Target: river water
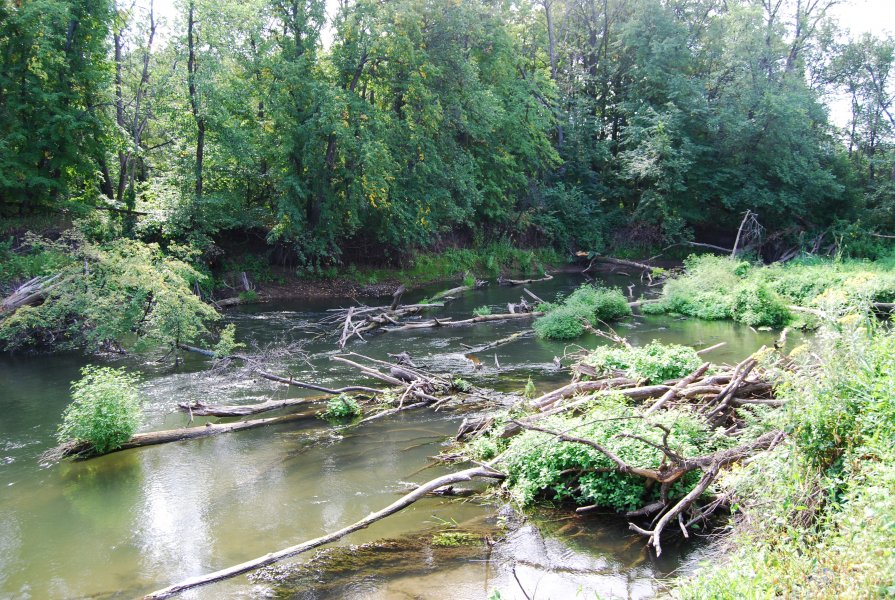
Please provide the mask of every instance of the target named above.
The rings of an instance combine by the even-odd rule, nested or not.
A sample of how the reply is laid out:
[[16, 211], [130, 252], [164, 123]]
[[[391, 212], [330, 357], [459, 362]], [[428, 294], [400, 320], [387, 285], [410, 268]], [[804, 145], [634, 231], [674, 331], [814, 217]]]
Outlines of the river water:
[[[177, 402], [248, 403], [307, 395], [302, 391], [237, 373], [209, 371], [210, 360], [191, 355], [178, 367], [141, 356], [86, 356], [70, 354], [32, 357], [0, 355], [0, 598], [133, 598], [182, 579], [229, 566], [345, 526], [394, 501], [412, 485], [449, 471], [428, 458], [445, 448], [464, 415], [450, 412], [413, 411], [339, 431], [317, 419], [116, 453], [87, 461], [41, 464], [40, 455], [54, 444], [54, 433], [70, 397], [69, 386], [87, 362], [127, 367], [143, 374], [144, 431], [188, 426], [188, 416], [176, 410]], [[427, 538], [431, 532], [458, 527], [487, 531], [497, 542], [487, 549], [441, 557], [438, 552], [411, 553], [394, 561], [360, 560], [347, 572], [321, 562], [314, 577], [286, 587], [241, 577], [185, 594], [187, 598], [249, 598], [275, 595], [306, 598], [484, 598], [496, 588], [503, 598], [524, 598], [520, 585], [539, 598], [600, 597], [651, 597], [661, 589], [661, 579], [698, 560], [699, 545], [672, 546], [658, 562], [644, 552], [642, 539], [628, 532], [621, 518], [603, 515], [582, 517], [559, 511], [537, 511], [522, 518], [498, 503], [429, 497], [402, 512], [344, 539], [342, 545]], [[407, 350], [421, 366], [455, 373], [478, 384], [503, 389], [521, 389], [529, 375], [542, 391], [568, 381], [568, 373], [557, 370], [553, 359], [567, 351], [609, 342], [592, 336], [576, 340], [574, 345], [525, 338], [470, 360], [461, 345], [477, 346], [531, 326], [525, 320], [474, 326], [373, 334], [347, 348], [377, 358]], [[261, 348], [304, 342], [303, 351], [272, 358], [267, 370], [333, 387], [363, 381], [348, 367], [331, 361], [335, 340], [321, 337], [319, 322], [331, 308], [351, 305], [348, 299], [248, 306], [228, 314], [243, 341]], [[728, 344], [707, 357], [716, 362], [734, 362], [773, 340], [775, 335], [728, 322], [708, 322], [660, 317], [638, 317], [617, 327], [635, 346], [655, 339], [704, 347], [723, 341]], [[491, 286], [468, 293], [434, 314], [464, 319], [477, 307], [491, 305], [497, 313], [520, 298], [521, 289]], [[544, 299], [570, 292], [583, 281], [576, 275], [562, 275], [529, 287]], [[435, 286], [404, 299], [409, 302], [441, 288]], [[196, 418], [192, 426], [221, 420]], [[628, 282], [609, 278], [611, 286]]]

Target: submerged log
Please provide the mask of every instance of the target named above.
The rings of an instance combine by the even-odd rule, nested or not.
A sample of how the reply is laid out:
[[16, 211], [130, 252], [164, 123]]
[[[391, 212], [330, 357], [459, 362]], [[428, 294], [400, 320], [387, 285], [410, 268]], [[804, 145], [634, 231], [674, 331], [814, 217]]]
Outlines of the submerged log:
[[477, 478], [503, 479], [505, 475], [488, 466], [481, 466], [442, 476], [425, 483], [388, 506], [358, 521], [339, 530], [311, 540], [209, 574], [191, 578], [145, 595], [143, 600], [162, 600], [191, 589], [227, 579], [284, 560], [338, 540], [356, 531], [363, 529], [380, 520], [400, 511], [433, 492], [443, 487]]

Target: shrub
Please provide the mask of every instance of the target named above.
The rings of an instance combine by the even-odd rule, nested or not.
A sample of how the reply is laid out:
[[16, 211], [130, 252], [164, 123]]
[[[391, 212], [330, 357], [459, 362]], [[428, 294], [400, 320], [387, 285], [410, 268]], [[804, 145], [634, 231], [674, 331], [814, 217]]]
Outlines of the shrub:
[[72, 384], [72, 402], [65, 410], [57, 435], [60, 442], [76, 441], [89, 443], [97, 454], [101, 454], [116, 449], [133, 436], [139, 426], [141, 414], [137, 377], [122, 370], [88, 365], [82, 369], [82, 378]]
[[481, 306], [473, 310], [473, 316], [486, 316], [492, 314], [492, 310], [490, 306]]
[[727, 546], [732, 552], [723, 560], [704, 564], [695, 577], [682, 581], [675, 595], [684, 598], [792, 597], [815, 598], [870, 598], [891, 595], [895, 584], [895, 504], [890, 500], [895, 493], [895, 404], [891, 391], [895, 385], [895, 335], [891, 331], [873, 332], [867, 321], [823, 332], [811, 352], [792, 352], [796, 367], [782, 373], [776, 396], [786, 402], [786, 410], [774, 413], [775, 425], [790, 433], [785, 443], [721, 480], [721, 492], [735, 498], [739, 514]]
[[629, 305], [623, 294], [617, 289], [600, 288], [588, 285], [584, 285], [575, 291], [559, 305], [551, 304], [544, 306], [546, 314], [535, 321], [533, 327], [540, 338], [561, 340], [573, 339], [581, 335], [585, 329], [585, 322], [595, 327], [600, 321], [613, 321], [632, 314]]
[[341, 394], [328, 401], [326, 410], [319, 416], [328, 421], [344, 421], [354, 419], [362, 414], [361, 408], [354, 398], [345, 394]]
[[748, 282], [740, 287], [736, 293], [733, 306], [732, 315], [735, 320], [750, 326], [766, 326], [778, 328], [783, 328], [791, 318], [790, 311], [777, 294], [772, 291], [766, 286], [760, 283]]
[[667, 282], [659, 302], [643, 305], [642, 310], [648, 314], [675, 313], [707, 319], [732, 319], [753, 326], [783, 327], [793, 319], [787, 305], [821, 308], [826, 313], [836, 315], [866, 311], [872, 302], [890, 302], [895, 300], [895, 273], [885, 261], [874, 263], [811, 258], [791, 262], [784, 265], [754, 266], [745, 262], [717, 256], [701, 256], [687, 258], [684, 274]]
[[[507, 485], [514, 498], [523, 505], [528, 505], [541, 498], [585, 504], [592, 504], [620, 511], [637, 508], [658, 496], [658, 486], [647, 486], [643, 478], [614, 471], [604, 473], [614, 465], [603, 453], [582, 444], [557, 442], [555, 436], [531, 431], [525, 431], [511, 439], [504, 453], [501, 468], [507, 475]], [[662, 461], [662, 452], [639, 441], [617, 436], [622, 433], [638, 435], [657, 444], [661, 443], [662, 431], [640, 418], [637, 409], [626, 405], [621, 398], [603, 397], [598, 405], [582, 416], [557, 416], [546, 419], [542, 426], [552, 431], [572, 431], [571, 435], [597, 441], [630, 465], [656, 469]], [[655, 416], [652, 420], [670, 428], [669, 444], [683, 455], [695, 456], [711, 452], [729, 442], [687, 411], [669, 410]], [[672, 498], [684, 496], [700, 476], [695, 471], [674, 485], [669, 492]], [[479, 442], [479, 448], [488, 449], [486, 442]]]
[[236, 349], [245, 347], [245, 344], [236, 342], [235, 338], [236, 328], [233, 323], [227, 325], [222, 329], [218, 343], [215, 345], [213, 350], [216, 358], [224, 358], [232, 355]]
[[654, 341], [643, 348], [601, 347], [590, 352], [581, 362], [595, 368], [598, 377], [610, 376], [619, 371], [631, 378], [649, 383], [657, 383], [686, 376], [697, 368], [702, 362], [694, 349], [684, 346], [672, 344], [667, 345]]

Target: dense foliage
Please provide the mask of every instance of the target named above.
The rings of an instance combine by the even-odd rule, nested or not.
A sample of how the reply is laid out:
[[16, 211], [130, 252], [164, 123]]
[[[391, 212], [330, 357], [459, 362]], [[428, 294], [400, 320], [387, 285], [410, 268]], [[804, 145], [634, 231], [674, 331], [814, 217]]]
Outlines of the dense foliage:
[[622, 293], [616, 289], [601, 288], [590, 285], [584, 285], [558, 303], [547, 304], [542, 306], [546, 314], [535, 321], [532, 327], [540, 338], [561, 340], [574, 339], [584, 333], [586, 326], [596, 327], [602, 322], [614, 321], [631, 314], [630, 306]]
[[732, 493], [739, 511], [734, 520], [733, 553], [725, 560], [706, 565], [677, 591], [683, 598], [800, 597], [824, 598], [829, 597], [862, 598], [891, 596], [895, 569], [895, 506], [890, 500], [895, 491], [895, 453], [895, 411], [891, 391], [895, 385], [895, 335], [890, 331], [875, 332], [862, 320], [822, 333], [822, 344], [792, 352], [801, 369], [784, 373], [777, 393], [788, 402], [786, 411], [777, 417], [791, 434], [787, 443], [770, 453], [762, 455], [726, 479], [724, 492]]
[[890, 260], [871, 262], [851, 260], [826, 260], [806, 259], [768, 266], [754, 265], [746, 261], [710, 256], [688, 258], [683, 274], [668, 281], [658, 302], [644, 304], [642, 310], [647, 313], [670, 312], [707, 319], [733, 319], [751, 326], [783, 327], [795, 318], [790, 306], [805, 307], [834, 317], [857, 311], [867, 311], [872, 303], [889, 303], [895, 300], [895, 279]]
[[326, 410], [319, 415], [326, 420], [336, 422], [348, 420], [358, 417], [362, 414], [361, 408], [356, 400], [350, 396], [345, 394], [341, 394], [328, 401]]
[[[595, 505], [619, 511], [635, 509], [657, 498], [660, 488], [646, 485], [643, 478], [610, 469], [613, 465], [606, 455], [585, 445], [574, 443], [556, 443], [555, 436], [533, 431], [526, 431], [508, 440], [486, 437], [476, 440], [468, 450], [479, 458], [489, 459], [502, 452], [501, 468], [508, 476], [506, 485], [516, 500], [525, 505], [544, 500], [569, 501], [582, 505]], [[728, 441], [687, 410], [664, 411], [648, 422], [642, 418], [640, 409], [626, 404], [623, 400], [603, 395], [581, 416], [557, 415], [538, 424], [548, 430], [566, 432], [574, 436], [596, 441], [627, 463], [648, 468], [657, 468], [664, 458], [660, 451], [632, 438], [621, 437], [617, 434], [638, 435], [656, 444], [661, 444], [663, 433], [651, 423], [658, 423], [670, 428], [669, 444], [684, 455], [704, 454], [725, 446]], [[670, 497], [682, 497], [694, 484], [694, 478], [689, 476], [671, 486]]]
[[[0, 1], [0, 215], [56, 213], [80, 206], [110, 210], [126, 235], [149, 242], [190, 244], [212, 256], [237, 238], [258, 240], [269, 259], [319, 273], [345, 261], [394, 261], [422, 248], [486, 244], [491, 241], [619, 251], [707, 236], [729, 242], [745, 209], [757, 211], [773, 244], [808, 244], [829, 227], [854, 252], [867, 252], [894, 223], [892, 88], [895, 46], [890, 39], [849, 39], [835, 28], [827, 10], [836, 0], [765, 2], [754, 0], [552, 0], [532, 3], [440, 0], [347, 0], [328, 16], [324, 0], [286, 4], [270, 0], [184, 0], [174, 15], [161, 13], [147, 0], [126, 5], [104, 0]], [[830, 123], [824, 102], [839, 92], [852, 99], [848, 129], [840, 132]], [[759, 288], [741, 302], [767, 301]]]
[[46, 298], [38, 306], [24, 306], [0, 320], [0, 344], [11, 350], [25, 346], [44, 345], [57, 349], [76, 348], [95, 349], [105, 347], [116, 348], [133, 339], [139, 344], [161, 344], [173, 347], [177, 344], [193, 342], [207, 331], [206, 324], [217, 319], [219, 314], [194, 293], [194, 287], [204, 277], [186, 261], [162, 252], [158, 246], [124, 238], [103, 244], [96, 244], [76, 236], [46, 244], [67, 257], [65, 261], [53, 262], [54, 278], [46, 288]]
[[135, 433], [140, 423], [141, 411], [137, 377], [123, 370], [104, 367], [89, 366], [82, 368], [82, 378], [72, 383], [72, 403], [66, 408], [57, 436], [60, 442], [88, 442], [95, 453], [102, 454], [118, 448]]
[[673, 344], [662, 344], [654, 341], [643, 347], [628, 347], [605, 346], [591, 351], [579, 362], [594, 368], [596, 378], [600, 378], [620, 374], [635, 380], [653, 384], [684, 377], [694, 371], [702, 362], [696, 352], [690, 347]]

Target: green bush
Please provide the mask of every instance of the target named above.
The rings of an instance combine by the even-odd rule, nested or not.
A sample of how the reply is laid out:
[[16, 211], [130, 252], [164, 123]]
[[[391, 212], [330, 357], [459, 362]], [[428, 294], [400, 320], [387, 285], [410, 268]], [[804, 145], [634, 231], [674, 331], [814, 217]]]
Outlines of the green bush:
[[122, 370], [89, 365], [82, 369], [82, 378], [72, 384], [72, 402], [65, 410], [57, 435], [60, 442], [88, 442], [98, 455], [116, 449], [133, 436], [140, 424], [141, 412], [137, 377]]
[[786, 410], [768, 414], [768, 421], [790, 433], [785, 443], [722, 479], [720, 492], [735, 498], [738, 514], [725, 558], [704, 564], [695, 576], [681, 582], [675, 595], [684, 598], [794, 597], [813, 598], [866, 598], [890, 596], [895, 589], [895, 513], [895, 419], [895, 333], [887, 331], [874, 332], [871, 320], [821, 331], [818, 343], [791, 353], [797, 367], [782, 373], [776, 396], [786, 403]]
[[214, 346], [213, 350], [216, 358], [224, 358], [232, 355], [237, 349], [246, 347], [244, 343], [236, 342], [235, 336], [236, 332], [236, 326], [232, 323], [225, 326], [221, 331], [218, 343]]
[[664, 344], [654, 341], [642, 348], [600, 347], [590, 352], [581, 362], [595, 369], [598, 377], [610, 376], [617, 372], [622, 372], [625, 376], [648, 383], [657, 383], [683, 377], [694, 371], [703, 362], [692, 348], [674, 344]]
[[[573, 502], [577, 504], [593, 504], [619, 511], [637, 509], [658, 496], [658, 486], [648, 486], [642, 477], [606, 471], [615, 465], [602, 453], [583, 444], [558, 442], [554, 436], [532, 431], [525, 431], [509, 440], [500, 468], [507, 474], [507, 485], [514, 498], [523, 505], [529, 505], [539, 499]], [[622, 433], [639, 435], [657, 444], [661, 443], [662, 432], [640, 417], [638, 410], [627, 405], [622, 398], [603, 397], [598, 405], [582, 416], [557, 416], [546, 419], [540, 426], [553, 431], [566, 431], [575, 436], [596, 441], [631, 465], [655, 469], [662, 461], [662, 452], [639, 441], [617, 436]], [[671, 428], [670, 445], [682, 454], [692, 456], [709, 453], [729, 442], [687, 411], [669, 410], [653, 416], [653, 421]], [[699, 476], [695, 471], [673, 486], [670, 492], [671, 498], [680, 497], [692, 488]], [[490, 451], [488, 440], [478, 442], [477, 449]], [[490, 444], [499, 443], [491, 439]]]
[[472, 314], [475, 316], [486, 316], [492, 314], [492, 310], [490, 306], [482, 306], [474, 309]]
[[667, 282], [659, 302], [641, 306], [645, 314], [675, 313], [712, 320], [731, 319], [753, 326], [783, 327], [793, 320], [788, 305], [817, 308], [829, 314], [839, 316], [854, 312], [866, 311], [873, 302], [895, 302], [895, 270], [886, 260], [875, 263], [852, 260], [836, 260], [812, 258], [797, 260], [781, 265], [755, 266], [743, 261], [714, 256], [691, 256], [685, 263], [685, 273]]
[[328, 421], [344, 421], [354, 419], [362, 414], [361, 408], [354, 398], [346, 394], [341, 394], [328, 401], [326, 410], [319, 416]]
[[575, 291], [559, 305], [553, 304], [545, 305], [546, 314], [534, 322], [533, 326], [537, 335], [542, 338], [559, 340], [574, 339], [584, 332], [586, 322], [595, 327], [601, 322], [613, 321], [632, 314], [629, 305], [623, 294], [617, 289], [600, 288], [589, 285], [584, 285]]
[[791, 312], [777, 294], [761, 283], [748, 282], [738, 288], [735, 296], [732, 313], [734, 320], [750, 326], [766, 326], [778, 328], [783, 328], [791, 318]]

